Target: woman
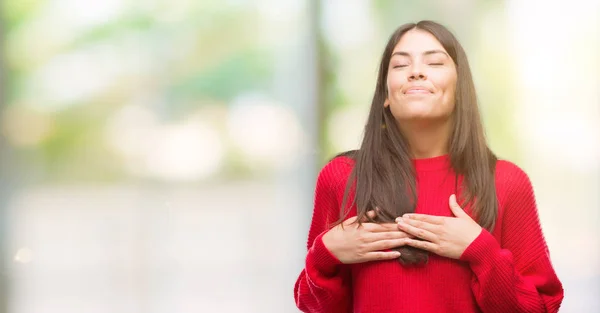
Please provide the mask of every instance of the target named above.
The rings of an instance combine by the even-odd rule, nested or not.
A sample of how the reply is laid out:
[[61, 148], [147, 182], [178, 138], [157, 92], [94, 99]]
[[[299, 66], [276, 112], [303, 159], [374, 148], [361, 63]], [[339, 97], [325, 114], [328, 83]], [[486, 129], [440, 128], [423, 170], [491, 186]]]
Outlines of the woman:
[[360, 149], [337, 156], [321, 169], [317, 181], [314, 211], [309, 233], [306, 265], [295, 285], [295, 303], [303, 312], [436, 312], [532, 313], [541, 312], [557, 312], [563, 299], [563, 290], [550, 261], [547, 247], [540, 225], [532, 187], [527, 175], [512, 162], [497, 160], [486, 144], [478, 109], [474, 85], [465, 52], [452, 34], [444, 27], [430, 20], [401, 26], [391, 37], [383, 53], [375, 92]]

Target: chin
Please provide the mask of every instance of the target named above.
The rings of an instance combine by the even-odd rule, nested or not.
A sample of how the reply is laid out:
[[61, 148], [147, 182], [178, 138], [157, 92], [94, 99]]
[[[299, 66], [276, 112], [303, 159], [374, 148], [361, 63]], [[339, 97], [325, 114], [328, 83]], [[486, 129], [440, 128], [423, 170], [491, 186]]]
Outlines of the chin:
[[399, 121], [402, 122], [407, 123], [424, 122], [438, 120], [434, 117], [432, 117], [428, 115], [411, 115], [413, 116], [408, 116], [399, 118]]
[[431, 99], [412, 99], [409, 101], [404, 101], [396, 104], [396, 107], [392, 103], [391, 111], [396, 120], [400, 122], [405, 122], [412, 123], [410, 122], [435, 121], [439, 121], [440, 119], [444, 119], [450, 115], [450, 112], [446, 112], [445, 107], [441, 107], [437, 101], [431, 101]]
[[442, 121], [447, 120], [448, 116], [443, 114], [436, 114], [436, 112], [426, 111], [415, 111], [409, 112], [403, 112], [402, 116], [397, 116], [396, 119], [400, 122], [409, 123], [438, 122]]
[[435, 118], [436, 116], [435, 112], [432, 112], [431, 108], [430, 107], [425, 105], [426, 104], [422, 104], [420, 105], [415, 107], [409, 108], [400, 114], [400, 119], [404, 119], [408, 120], [413, 119], [422, 119]]

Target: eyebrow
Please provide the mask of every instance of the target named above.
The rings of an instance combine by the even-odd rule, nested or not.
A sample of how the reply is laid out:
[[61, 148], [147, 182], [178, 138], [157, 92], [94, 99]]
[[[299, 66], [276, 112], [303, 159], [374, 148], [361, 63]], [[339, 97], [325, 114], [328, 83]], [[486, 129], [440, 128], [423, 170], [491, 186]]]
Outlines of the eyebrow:
[[[422, 53], [424, 55], [428, 55], [440, 53], [445, 55], [447, 56], [449, 55], [445, 52], [441, 50], [429, 50]], [[392, 54], [392, 56], [396, 55], [405, 56], [409, 56], [411, 55], [407, 52], [401, 51], [397, 51]]]

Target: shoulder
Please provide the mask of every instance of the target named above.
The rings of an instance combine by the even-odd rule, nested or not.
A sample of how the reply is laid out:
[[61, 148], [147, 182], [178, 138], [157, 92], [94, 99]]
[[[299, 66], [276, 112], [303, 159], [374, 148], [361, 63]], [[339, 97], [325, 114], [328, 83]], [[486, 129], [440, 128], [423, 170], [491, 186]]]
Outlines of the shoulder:
[[496, 189], [499, 197], [505, 195], [509, 195], [513, 196], [518, 195], [524, 195], [533, 194], [533, 190], [530, 178], [524, 170], [513, 162], [506, 160], [498, 160], [496, 164], [495, 177]]
[[495, 171], [496, 175], [496, 179], [502, 181], [509, 181], [515, 179], [529, 179], [527, 174], [521, 167], [514, 163], [508, 160], [499, 159], [496, 163], [496, 167]]
[[334, 182], [341, 180], [347, 180], [354, 167], [354, 160], [347, 156], [336, 156], [324, 165], [319, 172], [319, 180]]
[[345, 186], [348, 179], [353, 168], [355, 163], [353, 159], [347, 156], [342, 155], [338, 155], [329, 161], [320, 169], [317, 180], [317, 184], [322, 187], [331, 188], [335, 189], [341, 186]]

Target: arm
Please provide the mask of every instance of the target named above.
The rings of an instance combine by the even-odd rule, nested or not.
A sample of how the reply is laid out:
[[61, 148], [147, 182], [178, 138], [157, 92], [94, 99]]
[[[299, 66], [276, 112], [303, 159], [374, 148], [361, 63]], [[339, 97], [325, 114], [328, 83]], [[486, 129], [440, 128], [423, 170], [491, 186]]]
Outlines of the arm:
[[515, 170], [511, 171], [506, 195], [502, 226], [502, 247], [497, 241], [485, 228], [464, 252], [460, 259], [468, 262], [474, 274], [471, 286], [476, 299], [482, 311], [486, 313], [496, 312], [551, 313], [557, 312], [561, 304], [564, 293], [562, 286], [553, 268], [549, 256], [549, 252], [541, 228], [533, 191], [530, 181], [526, 174], [515, 166]]
[[338, 220], [340, 205], [336, 199], [335, 189], [340, 177], [344, 177], [343, 172], [338, 165], [329, 163], [319, 174], [316, 186], [313, 216], [308, 236], [306, 264], [295, 284], [294, 295], [297, 307], [304, 312], [311, 312], [344, 313], [352, 311], [351, 300], [351, 286], [349, 269], [340, 262], [324, 245], [322, 237], [328, 229], [328, 223]]

